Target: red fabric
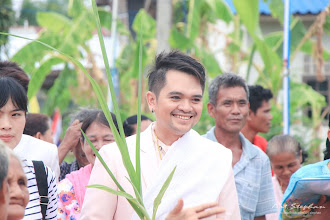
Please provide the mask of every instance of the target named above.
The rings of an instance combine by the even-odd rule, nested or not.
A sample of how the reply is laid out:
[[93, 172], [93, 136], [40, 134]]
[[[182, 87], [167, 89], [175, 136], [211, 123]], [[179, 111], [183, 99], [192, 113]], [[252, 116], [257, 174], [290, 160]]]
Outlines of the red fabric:
[[264, 138], [258, 135], [257, 135], [254, 137], [253, 144], [259, 147], [262, 151], [266, 153], [267, 144], [267, 140]]
[[[259, 147], [262, 151], [266, 153], [267, 143], [268, 143], [266, 139], [261, 136], [257, 135], [256, 135], [253, 141], [253, 144]], [[273, 170], [271, 168], [272, 176], [274, 176]]]

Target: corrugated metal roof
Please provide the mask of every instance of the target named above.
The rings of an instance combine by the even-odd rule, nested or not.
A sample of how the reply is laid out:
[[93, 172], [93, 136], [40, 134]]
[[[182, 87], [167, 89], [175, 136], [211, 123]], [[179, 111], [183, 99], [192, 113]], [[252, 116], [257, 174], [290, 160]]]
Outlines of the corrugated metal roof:
[[[291, 13], [296, 14], [317, 14], [324, 10], [329, 4], [330, 6], [330, 0], [290, 0], [291, 5]], [[263, 14], [270, 15], [270, 11], [268, 5], [269, 0], [265, 3], [264, 0], [259, 0], [259, 12]], [[235, 8], [232, 0], [224, 0], [228, 5], [234, 14], [236, 13], [236, 9]], [[241, 1], [245, 1], [247, 0], [243, 0]]]

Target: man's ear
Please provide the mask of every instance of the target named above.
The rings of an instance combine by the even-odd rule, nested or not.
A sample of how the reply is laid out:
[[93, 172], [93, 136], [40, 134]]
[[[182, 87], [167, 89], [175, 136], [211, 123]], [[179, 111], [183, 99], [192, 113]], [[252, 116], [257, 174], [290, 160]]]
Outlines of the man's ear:
[[212, 117], [215, 118], [215, 112], [214, 114], [215, 107], [212, 103], [208, 102], [207, 105], [208, 114]]
[[34, 136], [35, 138], [40, 139], [41, 139], [41, 134], [42, 136], [41, 132], [37, 132]]
[[156, 111], [156, 104], [157, 100], [156, 96], [153, 92], [149, 91], [148, 91], [146, 95], [146, 97], [149, 109], [151, 112], [154, 111]]
[[327, 135], [330, 142], [330, 129], [328, 129], [328, 135]]
[[249, 109], [249, 113], [247, 119], [247, 121], [249, 121], [253, 120], [252, 116], [256, 115], [255, 114], [251, 109]]

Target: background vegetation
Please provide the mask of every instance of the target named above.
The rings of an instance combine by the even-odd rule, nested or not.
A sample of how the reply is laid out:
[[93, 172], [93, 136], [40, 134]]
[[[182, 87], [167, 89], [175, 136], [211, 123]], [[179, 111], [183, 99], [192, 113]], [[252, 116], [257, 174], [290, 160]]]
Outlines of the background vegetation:
[[[273, 118], [271, 131], [264, 136], [268, 139], [282, 132], [282, 108], [281, 97], [283, 65], [282, 60], [282, 53], [283, 35], [282, 31], [275, 32], [264, 35], [261, 30], [258, 4], [260, 0], [243, 1], [233, 0], [237, 14], [233, 14], [226, 4], [221, 0], [207, 0], [203, 1], [189, 0], [174, 0], [172, 6], [173, 14], [169, 40], [170, 47], [186, 52], [198, 59], [204, 64], [208, 74], [208, 81], [225, 70], [229, 69], [233, 72], [242, 74], [248, 81], [253, 73], [258, 73], [256, 83], [272, 90], [275, 96], [272, 102], [272, 110]], [[68, 1], [60, 0], [35, 5], [32, 1], [24, 0], [25, 8], [17, 22], [22, 25], [25, 20], [42, 28], [38, 39], [62, 51], [79, 60], [84, 60], [85, 67], [106, 93], [107, 87], [103, 70], [97, 65], [88, 43], [91, 39], [96, 28], [94, 22], [90, 19], [93, 10], [82, 1], [72, 0]], [[49, 90], [44, 92], [46, 98], [41, 111], [51, 116], [55, 107], [59, 107], [64, 114], [71, 110], [73, 106], [88, 105], [97, 106], [96, 98], [89, 82], [71, 61], [47, 48], [35, 43], [29, 43], [10, 59], [17, 62], [32, 76], [28, 95], [30, 99], [38, 93], [45, 78], [54, 68], [60, 67], [62, 71]], [[120, 87], [119, 103], [122, 117], [126, 117], [137, 112], [137, 96], [139, 65], [139, 53], [140, 31], [143, 30], [142, 68], [145, 72], [155, 56], [157, 48], [156, 27], [156, 21], [146, 10], [140, 9], [133, 22], [132, 28], [135, 32], [133, 36], [129, 29], [118, 20], [117, 29], [121, 36], [126, 36], [128, 40], [116, 61], [116, 67], [119, 73]], [[309, 162], [318, 161], [319, 151], [319, 144], [324, 141], [320, 139], [320, 130], [323, 117], [327, 112], [322, 112], [322, 108], [326, 106], [325, 98], [304, 83], [291, 81], [291, 121], [293, 132], [309, 152], [311, 156]], [[291, 17], [291, 62], [299, 51], [314, 57], [319, 60], [318, 65], [322, 65], [321, 61], [328, 60], [330, 56], [329, 52], [323, 48], [320, 36], [323, 30], [329, 31], [330, 20], [329, 15], [321, 13], [308, 30], [298, 17]], [[282, 0], [271, 0], [269, 6], [273, 17], [283, 24], [283, 7]], [[194, 128], [201, 133], [205, 133], [214, 123], [204, 108], [200, 122]], [[99, 8], [100, 20], [105, 32], [111, 30], [111, 12], [103, 8]], [[219, 51], [214, 51], [213, 46], [214, 40], [211, 36], [218, 33], [225, 46]], [[224, 53], [228, 67], [221, 66], [216, 57], [219, 52]], [[232, 31], [228, 33], [224, 32], [218, 26], [219, 22], [228, 26], [233, 25]], [[304, 132], [299, 131], [300, 127], [312, 129], [312, 137], [307, 139]], [[142, 113], [152, 117], [143, 98], [142, 100]], [[246, 34], [252, 39], [252, 44], [246, 47], [243, 39]], [[312, 114], [310, 118], [302, 114], [306, 107], [312, 108]], [[147, 82], [142, 80], [142, 94], [145, 93]], [[30, 9], [40, 11], [33, 16], [28, 13]], [[8, 19], [7, 26], [13, 22]], [[255, 57], [259, 55], [261, 63]], [[208, 98], [204, 98], [205, 106]], [[9, 18], [11, 13], [7, 12]], [[315, 73], [321, 75], [320, 71]]]

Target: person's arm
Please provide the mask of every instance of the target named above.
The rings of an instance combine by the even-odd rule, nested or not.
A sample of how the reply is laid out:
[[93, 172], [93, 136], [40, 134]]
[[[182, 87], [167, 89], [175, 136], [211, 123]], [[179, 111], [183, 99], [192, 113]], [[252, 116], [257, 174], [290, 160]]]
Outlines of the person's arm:
[[221, 217], [225, 220], [234, 220], [241, 219], [239, 206], [238, 199], [235, 182], [232, 168], [230, 168], [229, 175], [225, 184], [219, 196], [218, 201], [219, 207], [223, 207], [225, 210], [225, 212], [221, 214], [218, 214], [217, 217]]
[[[217, 202], [210, 203], [206, 203], [195, 207], [183, 209], [183, 207], [184, 203], [182, 199], [179, 199], [177, 204], [175, 208], [169, 213], [165, 220], [195, 220], [202, 219], [219, 214], [225, 212], [224, 208], [219, 207]], [[221, 220], [221, 218], [217, 218], [216, 220]]]
[[49, 199], [46, 212], [46, 216], [45, 219], [56, 219], [57, 217], [58, 200], [57, 187], [55, 175], [51, 169], [49, 167], [45, 166], [46, 176], [47, 174], [48, 192], [48, 199]]
[[59, 164], [61, 164], [68, 152], [74, 148], [75, 147], [76, 147], [80, 139], [81, 135], [81, 130], [80, 130], [82, 123], [78, 121], [80, 120], [75, 120], [68, 128], [65, 133], [65, 135], [60, 145], [59, 144], [58, 150]]
[[[84, 200], [82, 207], [80, 218], [82, 220], [93, 220], [106, 219], [113, 220], [117, 210], [117, 206], [118, 196], [100, 189], [92, 188], [87, 188]], [[115, 190], [118, 190], [118, 188], [113, 181], [99, 160], [96, 158], [92, 171], [88, 185], [97, 184], [106, 186]], [[100, 151], [101, 156], [115, 176], [117, 176], [116, 166], [114, 164], [114, 157], [110, 157], [102, 151], [102, 148]], [[114, 148], [117, 148], [117, 146], [110, 146]], [[123, 172], [121, 175], [125, 175]], [[119, 155], [116, 156], [120, 157]]]
[[79, 219], [80, 213], [79, 209], [79, 205], [77, 201], [72, 183], [67, 179], [63, 179], [58, 185], [58, 203], [57, 216], [57, 220], [75, 219]]

